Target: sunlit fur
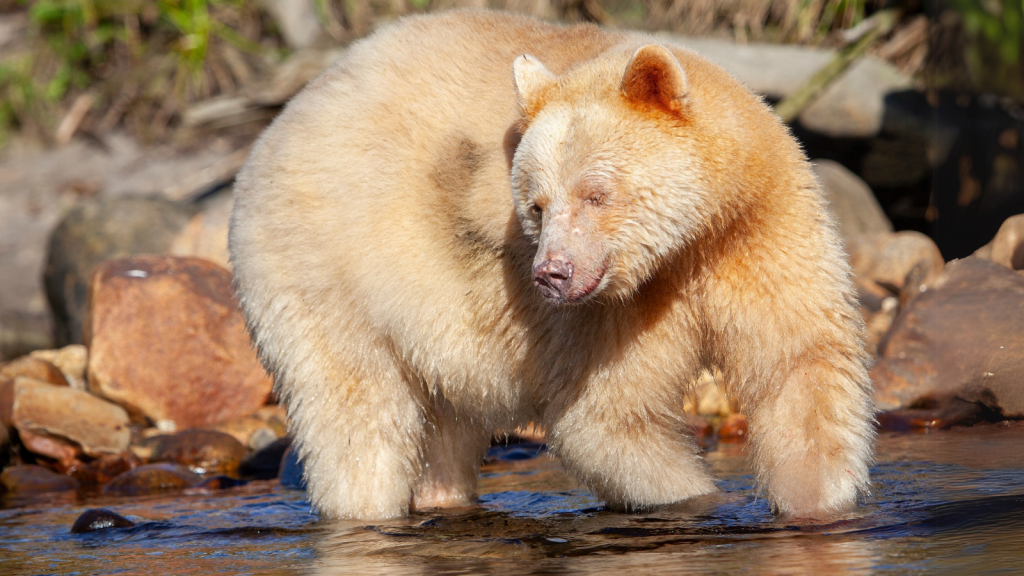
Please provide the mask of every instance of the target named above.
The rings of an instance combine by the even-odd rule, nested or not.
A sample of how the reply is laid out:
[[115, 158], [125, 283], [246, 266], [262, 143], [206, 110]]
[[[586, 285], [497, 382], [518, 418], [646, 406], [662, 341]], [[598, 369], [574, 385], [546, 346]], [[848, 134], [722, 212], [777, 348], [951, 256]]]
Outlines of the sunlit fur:
[[[536, 420], [548, 430], [550, 445], [568, 470], [615, 509], [635, 509], [684, 499], [716, 490], [681, 410], [688, 384], [704, 367], [718, 367], [750, 419], [751, 456], [761, 487], [781, 515], [822, 518], [849, 509], [868, 484], [872, 413], [862, 337], [843, 250], [809, 166], [793, 138], [765, 105], [726, 73], [691, 52], [670, 46], [684, 98], [669, 89], [623, 91], [624, 72], [641, 46], [662, 43], [652, 36], [602, 31], [592, 26], [560, 28], [520, 17], [464, 11], [402, 20], [351, 46], [342, 60], [294, 99], [258, 142], [236, 185], [230, 244], [240, 298], [254, 340], [288, 410], [314, 506], [327, 517], [384, 518], [405, 514], [414, 507], [461, 505], [473, 501], [478, 466], [492, 433]], [[546, 243], [570, 246], [582, 268], [609, 265], [600, 286], [576, 304], [552, 305], [530, 282], [536, 251]], [[527, 52], [535, 61], [515, 73], [512, 62]]]

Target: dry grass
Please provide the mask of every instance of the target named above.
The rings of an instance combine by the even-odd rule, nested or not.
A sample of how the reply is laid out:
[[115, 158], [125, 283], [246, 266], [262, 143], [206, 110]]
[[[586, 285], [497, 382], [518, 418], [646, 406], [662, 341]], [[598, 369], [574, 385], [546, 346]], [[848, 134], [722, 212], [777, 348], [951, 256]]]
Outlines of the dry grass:
[[[0, 52], [0, 147], [7, 130], [17, 130], [46, 142], [53, 142], [62, 118], [79, 123], [72, 128], [99, 135], [120, 126], [146, 140], [168, 140], [189, 104], [220, 94], [232, 94], [285, 56], [284, 43], [260, 1], [233, 0], [0, 0], [0, 13], [27, 13], [29, 25], [23, 41]], [[340, 44], [368, 34], [378, 24], [405, 14], [471, 6], [509, 10], [567, 22], [590, 21], [612, 26], [666, 30], [687, 34], [730, 36], [738, 40], [835, 45], [843, 42], [840, 32], [850, 29], [881, 7], [885, 0], [314, 0], [325, 36]], [[910, 14], [878, 53], [910, 74], [922, 70], [928, 50], [936, 50], [931, 24], [922, 14]]]

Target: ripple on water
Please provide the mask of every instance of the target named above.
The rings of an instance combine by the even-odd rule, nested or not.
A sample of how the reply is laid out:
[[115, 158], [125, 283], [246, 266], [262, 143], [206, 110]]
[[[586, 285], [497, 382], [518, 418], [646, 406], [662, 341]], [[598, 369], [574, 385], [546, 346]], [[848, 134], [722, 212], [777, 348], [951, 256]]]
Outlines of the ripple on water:
[[[633, 515], [606, 511], [592, 495], [563, 474], [557, 461], [537, 446], [501, 447], [493, 451], [481, 474], [479, 507], [443, 512], [420, 513], [404, 519], [375, 523], [317, 520], [301, 492], [263, 481], [224, 491], [156, 495], [132, 498], [61, 494], [6, 501], [0, 512], [0, 572], [7, 574], [111, 574], [308, 573], [417, 574], [562, 573], [684, 571], [721, 573], [816, 574], [853, 570], [874, 573], [994, 573], [1019, 571], [1024, 562], [1024, 469], [1024, 428], [987, 428], [922, 435], [883, 435], [878, 442], [878, 463], [873, 470], [873, 493], [856, 513], [825, 526], [775, 521], [764, 499], [758, 497], [741, 447], [724, 447], [707, 455], [718, 476], [722, 493]], [[70, 528], [83, 509], [108, 508], [137, 523], [135, 527], [71, 535]]]

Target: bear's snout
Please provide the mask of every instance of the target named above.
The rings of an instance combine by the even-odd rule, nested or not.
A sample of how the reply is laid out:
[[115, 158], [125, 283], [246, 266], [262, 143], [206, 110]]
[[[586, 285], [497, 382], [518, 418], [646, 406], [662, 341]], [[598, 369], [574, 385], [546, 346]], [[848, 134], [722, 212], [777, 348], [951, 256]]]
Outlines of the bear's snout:
[[567, 301], [567, 293], [570, 286], [573, 273], [573, 264], [563, 259], [547, 259], [536, 265], [533, 270], [533, 283], [546, 298], [559, 301]]

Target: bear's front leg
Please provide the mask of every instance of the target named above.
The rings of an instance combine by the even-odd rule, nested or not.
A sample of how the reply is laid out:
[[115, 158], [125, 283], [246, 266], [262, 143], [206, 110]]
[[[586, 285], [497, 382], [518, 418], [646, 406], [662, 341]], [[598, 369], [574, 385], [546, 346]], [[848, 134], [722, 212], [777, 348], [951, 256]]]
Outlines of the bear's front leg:
[[749, 419], [751, 456], [761, 488], [766, 490], [774, 510], [784, 516], [824, 520], [855, 507], [858, 494], [867, 492], [874, 427], [871, 388], [866, 366], [868, 359], [863, 342], [863, 323], [852, 303], [855, 299], [849, 273], [838, 239], [830, 228], [803, 223], [781, 223], [767, 231], [776, 235], [766, 239], [755, 237], [742, 244], [743, 252], [726, 259], [703, 295], [710, 326], [714, 326], [715, 362], [723, 371], [730, 395], [735, 393]]
[[464, 414], [460, 415], [451, 403], [443, 399], [439, 399], [434, 402], [431, 421], [426, 429], [420, 479], [412, 501], [412, 509], [442, 508], [472, 505], [476, 500], [476, 489], [479, 469], [492, 435], [490, 431], [476, 424]]
[[853, 507], [859, 491], [866, 491], [869, 478], [868, 469], [873, 433], [870, 396], [859, 363], [835, 358], [830, 362], [817, 353], [797, 363], [778, 386], [744, 395], [748, 416], [752, 456], [761, 484], [766, 489], [775, 512], [788, 517], [823, 519]]
[[551, 444], [566, 470], [594, 491], [611, 509], [633, 510], [675, 502], [718, 491], [694, 440], [692, 429], [685, 419], [681, 402], [674, 399], [680, 391], [654, 391], [652, 383], [606, 382], [589, 386], [548, 424]]

